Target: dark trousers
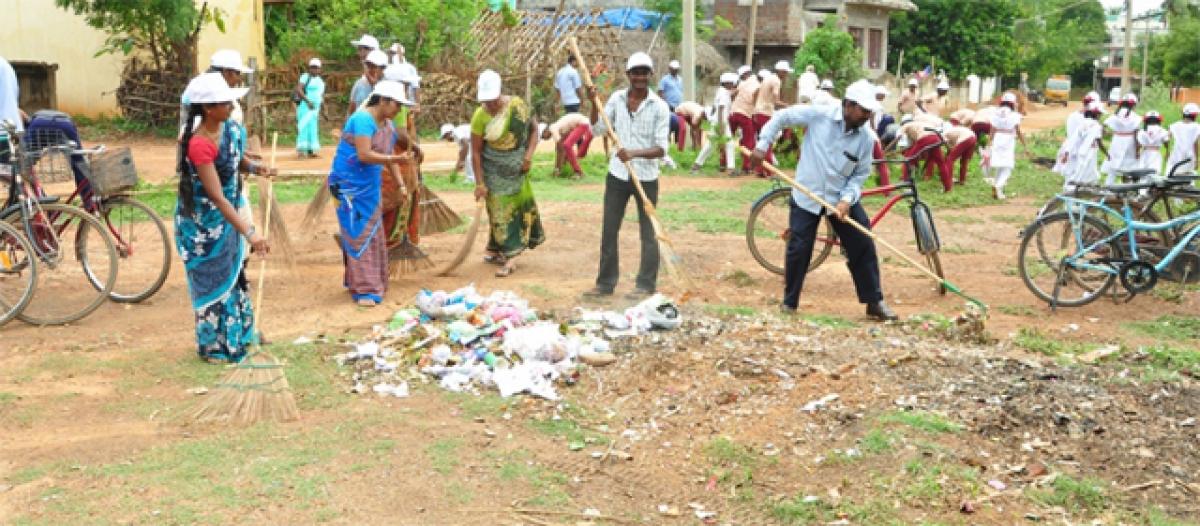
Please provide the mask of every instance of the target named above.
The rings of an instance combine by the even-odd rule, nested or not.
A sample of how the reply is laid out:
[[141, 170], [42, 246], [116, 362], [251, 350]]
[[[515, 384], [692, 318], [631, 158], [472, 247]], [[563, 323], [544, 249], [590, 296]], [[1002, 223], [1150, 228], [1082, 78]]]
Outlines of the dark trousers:
[[564, 104], [564, 109], [566, 113], [578, 113], [581, 105], [578, 103], [574, 104]]
[[[648, 291], [655, 291], [660, 261], [659, 248], [653, 227], [643, 207], [633, 182], [619, 180], [610, 173], [605, 182], [604, 207], [599, 271], [596, 281], [596, 287], [610, 292], [614, 290], [619, 278], [619, 233], [628, 202], [632, 196], [637, 202], [641, 250], [639, 271], [636, 280], [636, 287]], [[640, 182], [650, 202], [657, 206], [658, 188], [658, 181]]]
[[[786, 251], [784, 305], [793, 309], [797, 307], [816, 239], [817, 230], [822, 214], [814, 214], [796, 205], [795, 200], [789, 200], [790, 206], [789, 223], [791, 232]], [[851, 273], [859, 302], [866, 304], [881, 301], [883, 297], [881, 290], [879, 267], [874, 242], [849, 224], [829, 218], [848, 259], [847, 265]], [[850, 216], [862, 225], [869, 225], [869, 219], [861, 204], [854, 204], [850, 209]]]

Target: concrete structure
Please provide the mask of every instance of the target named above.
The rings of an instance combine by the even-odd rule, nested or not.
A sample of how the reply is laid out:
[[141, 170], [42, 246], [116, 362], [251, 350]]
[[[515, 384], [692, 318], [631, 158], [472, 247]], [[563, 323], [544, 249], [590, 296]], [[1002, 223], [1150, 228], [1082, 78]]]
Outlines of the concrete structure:
[[[1120, 84], [1122, 66], [1124, 59], [1125, 25], [1125, 14], [1123, 9], [1106, 14], [1105, 24], [1109, 38], [1106, 47], [1106, 54], [1095, 63], [1096, 68], [1102, 68], [1098, 84], [1098, 90], [1105, 98], [1111, 88]], [[1168, 29], [1162, 12], [1157, 10], [1140, 13], [1134, 12], [1132, 34], [1133, 47], [1132, 52], [1135, 61], [1140, 61], [1144, 48], [1146, 35], [1155, 36], [1168, 33]], [[1140, 86], [1141, 70], [1135, 66], [1130, 72], [1130, 77], [1135, 86]]]
[[[755, 39], [755, 68], [766, 67], [778, 60], [791, 61], [808, 31], [816, 28], [828, 14], [836, 14], [840, 21], [840, 27], [853, 37], [858, 48], [863, 51], [863, 67], [870, 75], [877, 76], [883, 73], [887, 65], [888, 25], [892, 13], [896, 11], [916, 11], [916, 5], [907, 0], [759, 0], [757, 29]], [[751, 0], [715, 0], [714, 13], [731, 22], [732, 28], [718, 32], [713, 39], [713, 45], [723, 46], [731, 63], [740, 64], [744, 59]], [[796, 64], [795, 69], [802, 71], [804, 65]]]
[[[82, 16], [56, 7], [51, 0], [0, 0], [0, 13], [4, 13], [6, 27], [0, 39], [0, 54], [14, 65], [21, 85], [22, 108], [31, 112], [48, 106], [71, 114], [93, 116], [119, 113], [115, 95], [124, 61], [122, 54], [93, 56], [101, 48], [106, 37], [104, 33], [87, 25]], [[202, 31], [199, 39], [197, 61], [200, 68], [206, 68], [212, 52], [223, 47], [240, 50], [245, 61], [254, 56], [260, 65], [265, 63], [262, 0], [208, 0], [208, 6], [223, 10], [226, 30], [223, 34], [211, 25]]]

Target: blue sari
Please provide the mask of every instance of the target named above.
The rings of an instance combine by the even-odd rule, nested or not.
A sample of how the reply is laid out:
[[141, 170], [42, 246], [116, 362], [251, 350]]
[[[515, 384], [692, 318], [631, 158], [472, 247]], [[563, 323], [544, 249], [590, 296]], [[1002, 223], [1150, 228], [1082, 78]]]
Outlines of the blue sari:
[[341, 240], [346, 270], [344, 283], [355, 300], [366, 299], [379, 303], [386, 288], [388, 259], [387, 255], [386, 236], [382, 231], [382, 194], [381, 185], [382, 165], [364, 163], [359, 160], [354, 138], [361, 136], [371, 137], [372, 151], [389, 155], [396, 140], [395, 128], [388, 121], [382, 129], [367, 110], [359, 110], [352, 115], [344, 127], [342, 137], [338, 144], [329, 179], [330, 190], [338, 200], [336, 212], [341, 232]]
[[323, 79], [318, 76], [310, 76], [307, 72], [301, 76], [299, 80], [304, 86], [305, 99], [313, 104], [311, 108], [303, 101], [296, 105], [297, 129], [297, 138], [296, 147], [297, 151], [303, 154], [308, 153], [315, 154], [320, 152], [319, 129], [319, 117], [325, 86]]
[[[192, 189], [191, 214], [185, 214], [182, 203], [177, 202], [174, 219], [176, 247], [185, 266], [187, 281], [196, 323], [197, 346], [200, 357], [235, 362], [245, 357], [246, 347], [255, 342], [256, 335], [254, 315], [244, 271], [248, 250], [240, 235], [227, 221], [205, 191], [193, 163], [189, 159], [185, 176], [190, 179]], [[244, 151], [244, 135], [240, 126], [231, 120], [224, 124], [214, 166], [219, 176], [223, 196], [238, 209], [246, 207], [237, 168]]]

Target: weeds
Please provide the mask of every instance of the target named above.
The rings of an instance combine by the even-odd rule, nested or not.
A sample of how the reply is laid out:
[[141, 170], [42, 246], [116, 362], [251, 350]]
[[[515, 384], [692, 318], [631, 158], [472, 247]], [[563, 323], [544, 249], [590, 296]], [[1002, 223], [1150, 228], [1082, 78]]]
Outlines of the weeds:
[[1086, 352], [1090, 346], [1082, 343], [1062, 341], [1054, 338], [1035, 328], [1021, 328], [1013, 340], [1014, 344], [1027, 351], [1053, 357], [1067, 355], [1076, 355]]
[[462, 445], [462, 441], [458, 439], [445, 439], [434, 442], [425, 448], [425, 452], [431, 463], [433, 470], [442, 475], [449, 475], [458, 465], [458, 450]]
[[1125, 327], [1137, 333], [1156, 340], [1168, 340], [1193, 341], [1200, 340], [1200, 317], [1186, 316], [1164, 315], [1153, 320], [1130, 322], [1124, 324]]
[[737, 305], [717, 305], [707, 304], [702, 308], [707, 312], [715, 316], [722, 317], [753, 316], [757, 314], [757, 310], [753, 307]]
[[882, 423], [889, 423], [902, 424], [921, 431], [932, 433], [956, 433], [964, 429], [962, 425], [952, 421], [943, 416], [934, 413], [919, 411], [906, 412], [894, 411], [883, 415], [878, 419]]
[[1096, 513], [1108, 507], [1108, 501], [1104, 488], [1107, 484], [1099, 479], [1088, 478], [1079, 480], [1066, 475], [1060, 475], [1054, 481], [1049, 490], [1030, 489], [1026, 492], [1029, 499], [1043, 506], [1057, 506], [1072, 512], [1085, 511], [1091, 513]]

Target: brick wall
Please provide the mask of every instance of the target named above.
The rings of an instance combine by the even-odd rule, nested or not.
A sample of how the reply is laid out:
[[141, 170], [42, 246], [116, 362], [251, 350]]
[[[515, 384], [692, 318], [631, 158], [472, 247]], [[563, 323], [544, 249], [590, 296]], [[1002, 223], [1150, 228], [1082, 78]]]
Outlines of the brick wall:
[[[802, 10], [796, 2], [785, 0], [763, 0], [763, 4], [759, 6], [757, 17], [756, 45], [798, 45], [802, 38], [803, 26], [801, 20]], [[738, 6], [738, 0], [715, 0], [715, 14], [729, 21], [733, 28], [718, 32], [713, 39], [714, 43], [720, 45], [745, 44], [751, 8], [747, 5]]]

